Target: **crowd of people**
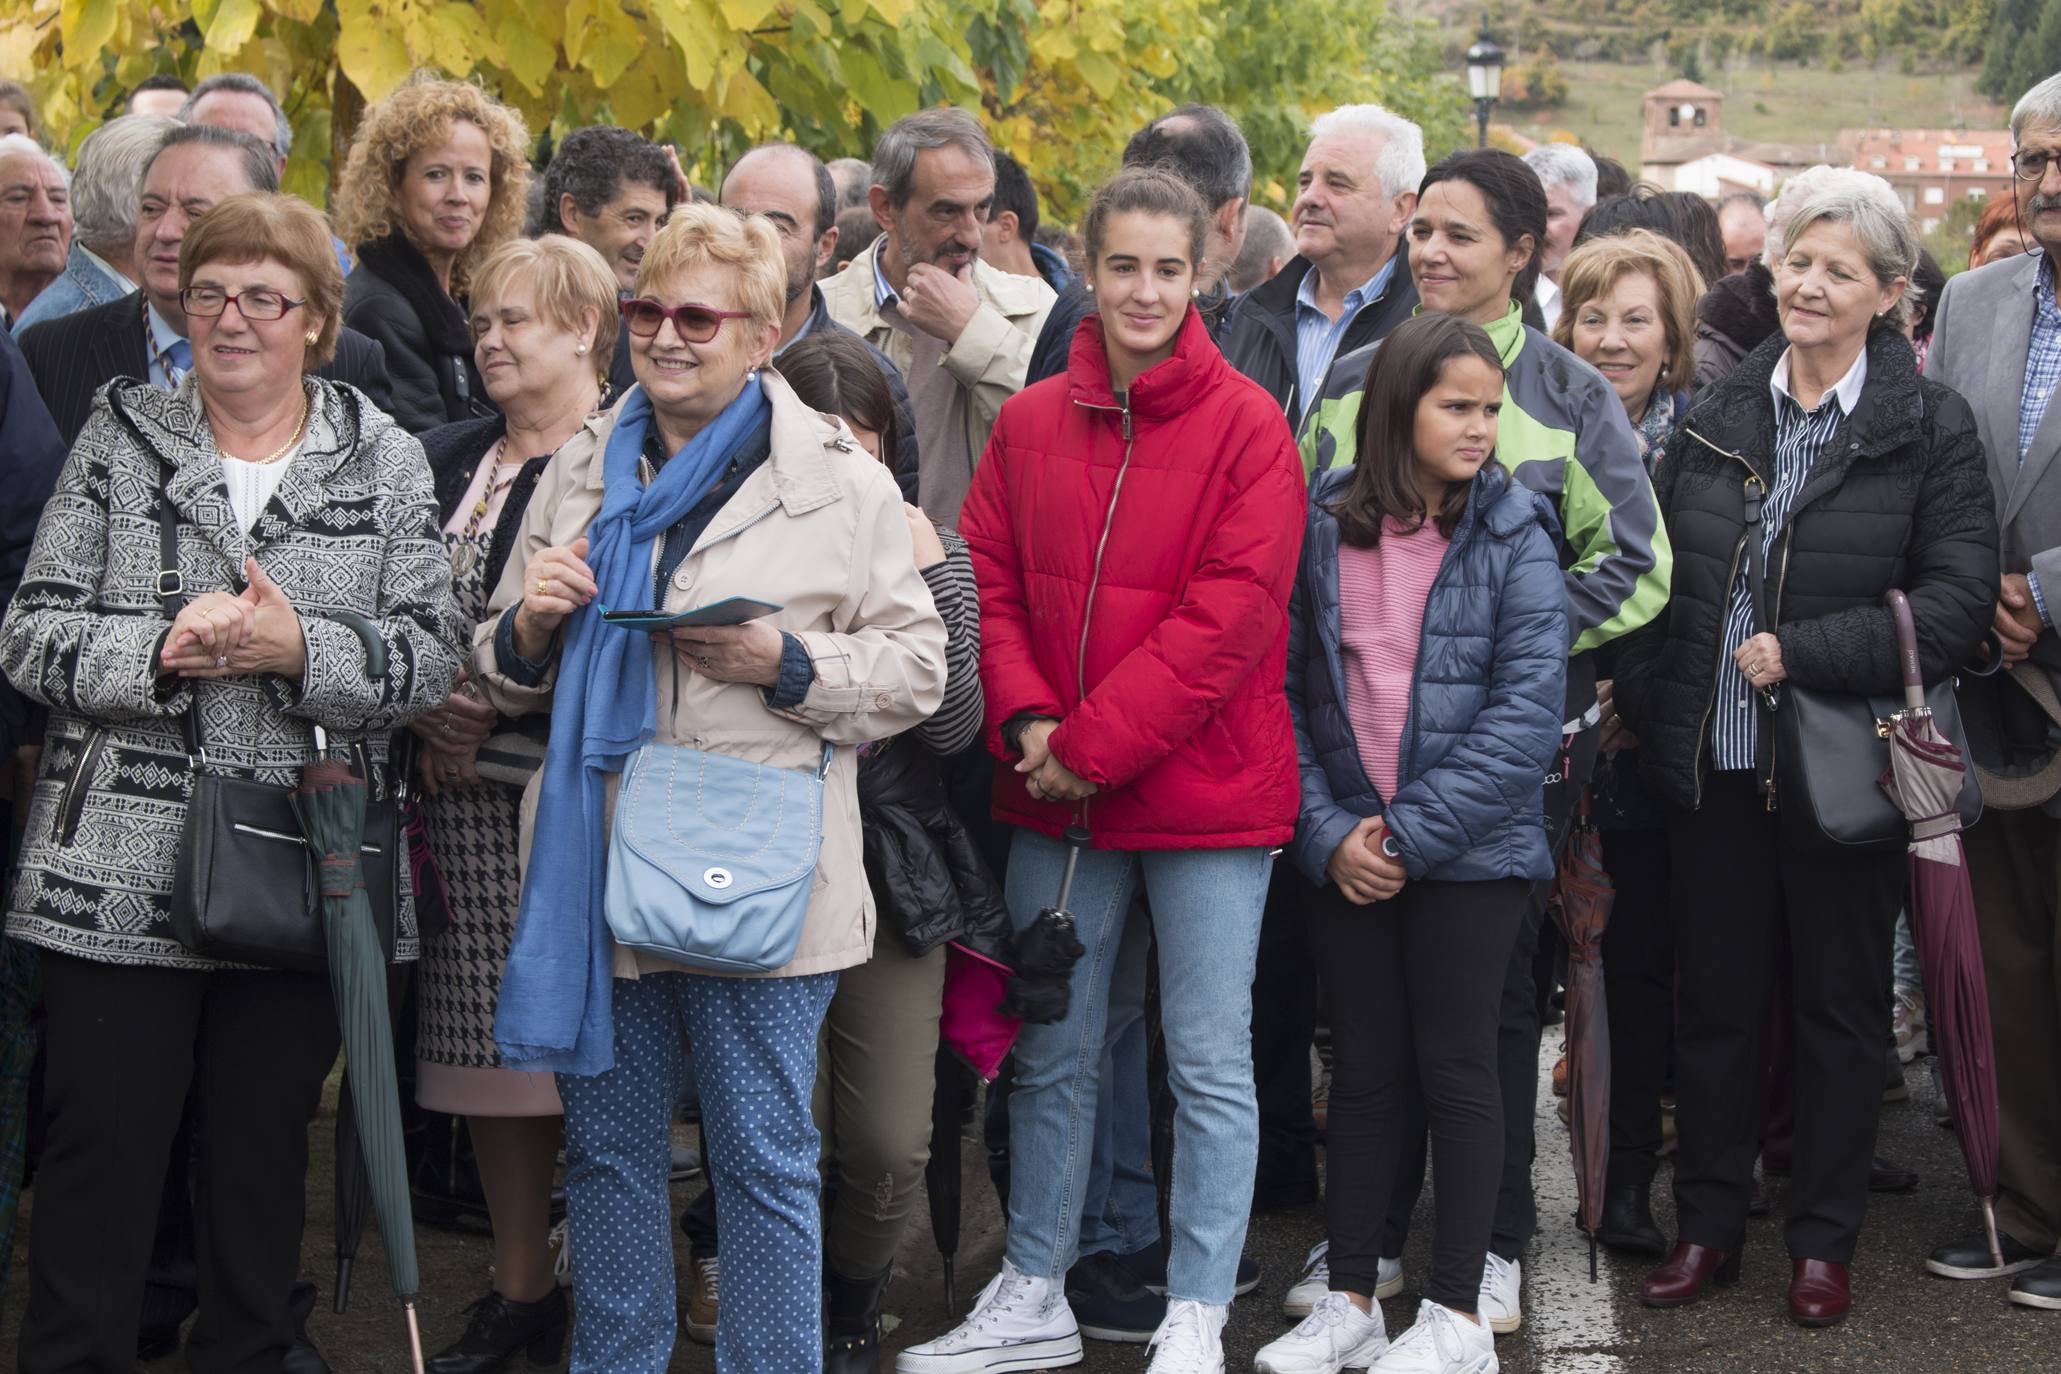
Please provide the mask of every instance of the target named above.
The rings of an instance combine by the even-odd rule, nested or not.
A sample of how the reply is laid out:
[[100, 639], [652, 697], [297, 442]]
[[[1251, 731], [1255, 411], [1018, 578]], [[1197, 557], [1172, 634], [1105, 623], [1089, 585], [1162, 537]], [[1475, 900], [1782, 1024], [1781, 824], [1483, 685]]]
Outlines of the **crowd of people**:
[[[1262, 1374], [1487, 1374], [1523, 1318], [1541, 1046], [1558, 979], [1550, 900], [1571, 833], [1594, 826], [1617, 897], [1603, 947], [1612, 1079], [1600, 1244], [1647, 1263], [1640, 1300], [1670, 1309], [1734, 1280], [1766, 1180], [1787, 1177], [1788, 1316], [1809, 1327], [1847, 1319], [1868, 1194], [1916, 1182], [1874, 1149], [1878, 1107], [1927, 1037], [1902, 843], [1833, 849], [1798, 804], [1797, 701], [1891, 697], [1905, 677], [1888, 592], [1908, 598], [1922, 683], [1953, 683], [1988, 809], [1966, 834], [2000, 1091], [1999, 1235], [1943, 1240], [1925, 1266], [2061, 1311], [2060, 649], [2045, 593], [2061, 578], [2061, 307], [2061, 75], [2012, 110], [2014, 194], [1993, 198], [1951, 283], [1882, 179], [1830, 166], [1718, 203], [1644, 184], [1573, 144], [1429, 155], [1405, 114], [1354, 104], [1314, 119], [1288, 219], [1254, 204], [1251, 152], [1223, 111], [1184, 105], [1137, 131], [1073, 233], [1042, 219], [1032, 179], [967, 110], [927, 108], [887, 126], [865, 162], [771, 142], [695, 187], [673, 151], [613, 126], [572, 130], [541, 154], [522, 116], [476, 84], [418, 76], [362, 113], [327, 214], [278, 189], [293, 131], [270, 89], [230, 74], [145, 80], [67, 165], [43, 146], [25, 91], [0, 81], [0, 753], [15, 758], [4, 974], [40, 1037], [35, 1095], [0, 1115], [0, 1151], [24, 1131], [33, 1208], [18, 1369], [115, 1373], [182, 1344], [194, 1371], [324, 1371], [300, 1266], [311, 1123], [340, 1045], [327, 979], [290, 949], [294, 901], [195, 884], [194, 847], [296, 841], [244, 822], [220, 838], [219, 786], [292, 787], [318, 750], [343, 750], [412, 824], [375, 921], [392, 978], [409, 1110], [462, 1154], [493, 1234], [492, 1283], [428, 1361], [439, 1374], [570, 1363], [576, 1373], [665, 1370], [679, 1332], [713, 1345], [719, 1371], [881, 1371], [883, 1298], [922, 1183], [940, 1082], [978, 1074], [1005, 1255], [963, 1321], [892, 1356], [902, 1374], [991, 1374], [1078, 1364], [1085, 1339], [1144, 1345], [1151, 1374], [1222, 1372], [1230, 1304], [1263, 1282], [1243, 1243], [1253, 1210], [1324, 1202], [1324, 1229], [1254, 1364]], [[1390, 1333], [1383, 1316], [1429, 1166], [1433, 1237], [1414, 1322]], [[676, 1220], [669, 1199], [692, 1118], [709, 1187]], [[1674, 1236], [1656, 1220], [1652, 1190], [1670, 1154]]]

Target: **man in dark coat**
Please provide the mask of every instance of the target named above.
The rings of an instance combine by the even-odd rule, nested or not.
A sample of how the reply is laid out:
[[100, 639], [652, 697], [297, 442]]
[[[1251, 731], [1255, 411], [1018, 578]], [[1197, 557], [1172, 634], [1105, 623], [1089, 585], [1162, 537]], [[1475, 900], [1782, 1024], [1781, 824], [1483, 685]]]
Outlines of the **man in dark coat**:
[[1414, 312], [1418, 301], [1401, 236], [1415, 210], [1417, 190], [1425, 172], [1422, 133], [1416, 125], [1372, 104], [1337, 108], [1313, 122], [1291, 215], [1298, 255], [1277, 276], [1239, 299], [1220, 341], [1229, 362], [1273, 394], [1294, 426], [1323, 393], [1333, 360], [1378, 339]]
[[[1123, 166], [1164, 166], [1192, 185], [1211, 209], [1209, 234], [1196, 275], [1197, 303], [1212, 334], [1220, 342], [1231, 299], [1226, 280], [1244, 239], [1246, 203], [1250, 192], [1252, 169], [1249, 147], [1237, 125], [1218, 108], [1189, 104], [1164, 115], [1131, 136], [1123, 155]], [[1026, 384], [1065, 372], [1073, 336], [1080, 322], [1095, 311], [1094, 299], [1085, 278], [1065, 281], [1035, 343]]]
[[[247, 135], [207, 125], [184, 125], [168, 132], [143, 177], [134, 261], [142, 274], [142, 290], [111, 302], [33, 326], [22, 333], [20, 343], [38, 390], [67, 448], [84, 426], [96, 391], [117, 377], [145, 378], [160, 386], [174, 386], [192, 366], [184, 312], [179, 303], [178, 255], [186, 230], [214, 203], [236, 193], [278, 190], [276, 163], [270, 148]], [[385, 362], [378, 344], [346, 328], [339, 336], [336, 358], [317, 375], [356, 386], [384, 411], [391, 405]], [[32, 501], [38, 511], [50, 488], [26, 490], [10, 483], [6, 501]]]

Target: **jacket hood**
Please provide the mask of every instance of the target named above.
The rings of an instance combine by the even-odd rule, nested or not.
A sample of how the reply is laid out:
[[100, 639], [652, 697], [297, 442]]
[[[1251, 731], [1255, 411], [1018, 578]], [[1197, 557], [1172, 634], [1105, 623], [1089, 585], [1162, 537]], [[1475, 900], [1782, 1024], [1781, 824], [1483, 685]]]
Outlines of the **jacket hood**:
[[[1133, 382], [1128, 397], [1130, 411], [1145, 418], [1162, 419], [1177, 415], [1196, 404], [1227, 367], [1195, 305], [1190, 302], [1176, 337], [1172, 356], [1142, 372]], [[1078, 404], [1114, 409], [1119, 404], [1111, 383], [1108, 356], [1099, 312], [1084, 316], [1072, 340], [1067, 373], [1069, 399]]]
[[[1550, 504], [1539, 494], [1515, 482], [1500, 463], [1490, 459], [1472, 480], [1467, 507], [1454, 531], [1455, 539], [1478, 518], [1494, 537], [1509, 538], [1536, 520], [1555, 530], [1558, 524]], [[1340, 497], [1356, 469], [1356, 465], [1323, 469], [1313, 476], [1309, 497], [1313, 505], [1324, 505]]]
[[1772, 274], [1763, 263], [1756, 261], [1744, 271], [1721, 279], [1712, 285], [1698, 301], [1696, 315], [1698, 324], [1733, 342], [1742, 350], [1750, 350], [1771, 336], [1780, 334], [1780, 324], [1773, 293]]

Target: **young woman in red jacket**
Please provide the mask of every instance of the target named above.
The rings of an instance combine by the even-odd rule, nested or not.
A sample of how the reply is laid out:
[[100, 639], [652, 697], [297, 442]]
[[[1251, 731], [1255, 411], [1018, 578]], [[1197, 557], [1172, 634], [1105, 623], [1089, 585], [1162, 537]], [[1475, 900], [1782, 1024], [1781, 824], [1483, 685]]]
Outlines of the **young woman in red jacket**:
[[978, 1374], [1078, 1363], [1081, 1339], [1062, 1287], [1076, 1256], [1080, 1202], [1091, 1151], [1111, 968], [1136, 892], [1148, 896], [1160, 955], [1161, 1006], [1177, 1108], [1167, 1315], [1153, 1339], [1153, 1374], [1214, 1374], [1224, 1368], [1220, 1334], [1233, 1294], [1255, 1168], [1256, 1119], [1249, 1042], [1250, 985], [1272, 850], [1291, 838], [1300, 795], [1294, 741], [1285, 696], [1287, 609], [1305, 522], [1302, 467], [1278, 405], [1223, 360], [1191, 303], [1208, 211], [1188, 185], [1157, 169], [1129, 169], [1097, 193], [1084, 225], [1097, 311], [1075, 333], [1067, 373], [1027, 388], [1003, 407], [960, 517], [981, 592], [989, 745], [1014, 767], [998, 770], [994, 810], [1017, 829], [1006, 884], [1019, 930], [1057, 895], [1069, 823], [1085, 825], [1094, 844], [1081, 856], [1069, 903], [1086, 953], [1073, 968], [1069, 1012], [1058, 1024], [1023, 1028], [1011, 1109], [1010, 1217], [1005, 1266], [960, 1328], [900, 1355], [901, 1374]]

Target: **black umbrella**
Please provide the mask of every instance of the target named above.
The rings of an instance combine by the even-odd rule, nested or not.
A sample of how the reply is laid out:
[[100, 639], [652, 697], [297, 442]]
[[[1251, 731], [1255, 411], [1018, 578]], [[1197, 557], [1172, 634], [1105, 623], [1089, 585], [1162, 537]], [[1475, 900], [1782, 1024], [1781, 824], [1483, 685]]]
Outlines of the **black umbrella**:
[[955, 1275], [956, 1254], [961, 1239], [963, 1123], [973, 1096], [973, 1074], [950, 1049], [941, 1045], [936, 1055], [930, 1155], [925, 1168], [925, 1186], [934, 1238], [943, 1266], [946, 1307], [958, 1311]]
[[1070, 980], [1073, 967], [1085, 951], [1076, 934], [1074, 919], [1068, 907], [1080, 852], [1090, 843], [1090, 833], [1079, 823], [1066, 828], [1064, 838], [1069, 847], [1055, 906], [1045, 908], [1018, 937], [1015, 975], [1009, 979], [1001, 1011], [1031, 1024], [1053, 1024], [1064, 1018], [1070, 1004]]

